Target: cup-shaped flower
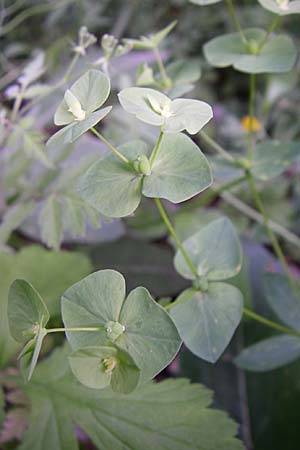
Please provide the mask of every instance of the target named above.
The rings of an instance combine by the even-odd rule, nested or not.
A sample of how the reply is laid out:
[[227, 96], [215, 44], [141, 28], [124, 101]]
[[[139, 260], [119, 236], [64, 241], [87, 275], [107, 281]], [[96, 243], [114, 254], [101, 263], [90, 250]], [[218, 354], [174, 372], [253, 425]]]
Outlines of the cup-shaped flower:
[[300, 12], [300, 0], [258, 0], [261, 5], [266, 9], [278, 15], [282, 16], [292, 14], [299, 14]]
[[71, 369], [74, 374], [81, 383], [91, 388], [98, 389], [102, 389], [110, 385], [113, 391], [126, 394], [132, 392], [138, 384], [140, 372], [138, 368], [129, 354], [121, 350], [115, 346], [100, 346], [102, 347], [91, 346], [80, 349], [72, 353], [69, 357], [69, 361]]
[[62, 145], [74, 142], [78, 138], [90, 128], [94, 126], [110, 112], [111, 106], [101, 109], [99, 109], [108, 98], [110, 91], [110, 80], [103, 72], [96, 70], [89, 70], [74, 83], [65, 93], [63, 99], [55, 112], [54, 121], [56, 125], [67, 125], [56, 133], [48, 140], [47, 145]]
[[186, 130], [191, 134], [196, 134], [210, 121], [213, 116], [213, 112], [211, 106], [202, 101], [192, 99], [180, 98], [172, 100], [162, 93], [150, 88], [133, 87], [123, 89], [119, 94], [119, 100], [122, 106], [126, 111], [135, 115], [139, 120], [155, 126], [160, 126], [163, 132], [176, 133]]

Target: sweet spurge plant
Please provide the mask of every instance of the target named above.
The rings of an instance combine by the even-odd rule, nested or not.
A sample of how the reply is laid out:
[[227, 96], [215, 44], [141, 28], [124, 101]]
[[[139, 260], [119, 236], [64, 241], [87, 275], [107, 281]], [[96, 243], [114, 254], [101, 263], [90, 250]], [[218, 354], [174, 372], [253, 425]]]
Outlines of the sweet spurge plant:
[[[216, 363], [229, 345], [243, 317], [252, 319], [278, 333], [242, 349], [234, 358], [234, 365], [252, 371], [268, 371], [300, 358], [300, 288], [285, 258], [278, 235], [299, 249], [300, 238], [284, 226], [270, 220], [260, 186], [282, 175], [294, 163], [299, 163], [299, 141], [268, 138], [255, 114], [257, 75], [289, 73], [295, 66], [299, 51], [290, 36], [276, 30], [281, 16], [300, 13], [300, 0], [259, 0], [259, 4], [276, 16], [268, 29], [242, 27], [231, 0], [225, 0], [236, 31], [212, 38], [203, 48], [207, 64], [216, 68], [231, 67], [249, 78], [249, 110], [244, 125], [248, 134], [229, 152], [203, 130], [215, 123], [213, 109], [207, 101], [182, 96], [193, 89], [201, 73], [193, 63], [177, 61], [165, 66], [160, 47], [176, 25], [176, 21], [154, 34], [120, 40], [106, 33], [101, 40], [102, 53], [92, 66], [83, 61], [91, 47], [96, 47], [97, 38], [84, 27], [80, 28], [78, 42], [72, 45], [74, 56], [61, 79], [54, 86], [36, 82], [46, 71], [44, 54], [38, 53], [6, 91], [6, 98], [13, 103], [11, 110], [5, 106], [1, 121], [1, 144], [9, 149], [3, 176], [5, 204], [0, 231], [0, 266], [4, 275], [1, 296], [1, 366], [6, 366], [18, 351], [20, 374], [0, 374], [2, 387], [23, 390], [30, 402], [30, 417], [19, 450], [71, 450], [79, 448], [74, 423], [102, 450], [121, 449], [150, 450], [162, 449], [237, 450], [245, 447], [235, 436], [236, 428], [224, 413], [208, 409], [212, 397], [205, 387], [180, 380], [153, 382], [178, 356], [182, 344], [197, 357], [210, 363]], [[160, 240], [168, 233], [168, 242], [175, 250], [173, 265], [181, 282], [170, 299], [127, 279], [129, 262], [122, 260], [120, 271], [100, 249], [100, 266], [92, 268], [87, 258], [76, 253], [69, 264], [60, 246], [70, 236], [86, 236], [88, 223], [95, 227], [121, 225], [121, 217], [129, 230], [147, 205], [160, 229], [149, 229], [149, 236]], [[251, 304], [245, 305], [239, 275], [243, 267], [243, 252], [236, 226], [222, 213], [211, 219], [206, 208], [198, 216], [192, 205], [209, 205], [218, 197], [228, 201], [265, 227], [264, 239], [279, 260], [281, 273], [267, 273], [263, 275], [265, 298], [282, 324], [254, 312]], [[134, 50], [147, 50], [156, 58], [153, 68], [145, 61], [137, 70], [136, 85], [124, 84], [117, 91], [118, 104], [113, 100], [110, 67], [114, 60]], [[51, 133], [34, 130], [33, 108], [55, 95], [54, 125], [61, 128]], [[16, 254], [12, 252], [11, 233], [18, 228], [30, 239], [42, 240], [53, 252], [38, 247], [29, 258], [37, 262], [28, 264], [24, 250]], [[228, 191], [246, 185], [254, 210]], [[82, 141], [84, 160], [68, 166], [68, 158]], [[222, 0], [189, 0], [198, 15], [197, 6], [215, 5]], [[139, 133], [125, 133], [114, 121], [115, 116]], [[200, 146], [200, 141], [216, 152], [216, 157], [206, 156]], [[90, 156], [86, 154], [93, 141], [101, 151]], [[56, 292], [55, 283], [59, 276], [62, 280]], [[140, 241], [137, 245], [139, 257], [143, 251]]]

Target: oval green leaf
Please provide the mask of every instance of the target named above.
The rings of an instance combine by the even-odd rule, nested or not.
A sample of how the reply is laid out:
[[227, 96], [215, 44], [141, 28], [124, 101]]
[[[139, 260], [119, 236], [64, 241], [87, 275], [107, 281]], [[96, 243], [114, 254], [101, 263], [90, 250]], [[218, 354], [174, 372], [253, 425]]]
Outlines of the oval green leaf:
[[[224, 217], [213, 221], [200, 230], [200, 231], [183, 242], [183, 245], [197, 269], [200, 277], [204, 277], [208, 280], [224, 280], [232, 277], [239, 273], [242, 263], [242, 252], [239, 240], [235, 230], [230, 220]], [[191, 271], [181, 253], [177, 251], [174, 261], [176, 270], [185, 278], [190, 279], [195, 279], [194, 275]]]
[[171, 315], [176, 325], [180, 335], [184, 343], [190, 351], [199, 357], [212, 363], [216, 362], [223, 352], [229, 343], [241, 319], [242, 315], [243, 301], [241, 292], [235, 287], [226, 283], [218, 282], [220, 283], [210, 283], [207, 291], [203, 292], [192, 290], [184, 291], [178, 299], [188, 298], [171, 309]]
[[292, 14], [299, 14], [300, 12], [300, 1], [298, 0], [258, 0], [261, 5], [266, 9], [278, 15], [282, 16]]
[[[232, 66], [237, 70], [242, 72], [255, 74], [262, 73], [278, 73], [289, 72], [294, 66], [297, 56], [297, 51], [292, 41], [288, 36], [280, 35], [270, 36], [257, 54], [252, 54], [245, 41], [244, 43], [239, 33], [234, 33], [221, 36], [213, 39], [204, 45], [204, 53], [207, 60], [213, 66], [222, 68]], [[244, 35], [248, 42], [255, 42], [258, 47], [263, 44], [267, 33], [263, 30], [255, 28], [244, 30]]]

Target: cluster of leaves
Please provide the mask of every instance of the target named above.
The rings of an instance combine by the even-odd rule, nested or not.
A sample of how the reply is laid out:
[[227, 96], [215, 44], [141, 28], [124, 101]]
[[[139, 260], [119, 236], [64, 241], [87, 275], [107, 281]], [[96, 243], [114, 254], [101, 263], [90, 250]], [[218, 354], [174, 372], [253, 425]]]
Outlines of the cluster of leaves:
[[[3, 311], [3, 365], [23, 346], [19, 356], [21, 371], [26, 384], [18, 379], [15, 383], [24, 390], [31, 402], [29, 425], [20, 449], [77, 448], [78, 444], [72, 428], [75, 422], [98, 448], [142, 448], [165, 448], [238, 449], [243, 447], [233, 436], [236, 431], [224, 414], [206, 410], [211, 399], [204, 388], [191, 386], [182, 379], [155, 384], [150, 381], [173, 361], [183, 343], [197, 357], [212, 363], [219, 359], [231, 340], [243, 314], [243, 294], [230, 280], [242, 269], [242, 250], [233, 224], [226, 216], [199, 224], [195, 214], [192, 233], [186, 226], [182, 244], [168, 217], [160, 199], [178, 204], [191, 199], [212, 186], [213, 176], [223, 173], [232, 180], [247, 179], [250, 184], [269, 181], [282, 173], [299, 159], [298, 142], [270, 140], [256, 143], [253, 138], [253, 114], [248, 123], [250, 153], [234, 156], [221, 149], [222, 156], [208, 160], [198, 145], [188, 134], [195, 135], [214, 117], [211, 106], [203, 101], [182, 97], [191, 90], [200, 76], [199, 65], [193, 61], [179, 60], [164, 67], [159, 47], [175, 26], [175, 21], [158, 33], [118, 42], [112, 35], [104, 35], [101, 41], [102, 57], [94, 62], [94, 68], [85, 71], [66, 90], [54, 114], [54, 124], [63, 127], [50, 137], [45, 145], [46, 133], [36, 132], [33, 118], [26, 115], [17, 121], [23, 100], [29, 102], [23, 107], [30, 110], [36, 99], [41, 100], [54, 93], [66, 83], [79, 58], [85, 57], [89, 47], [96, 43], [96, 38], [84, 27], [80, 28], [78, 42], [73, 45], [74, 59], [62, 80], [54, 87], [37, 81], [45, 72], [43, 55], [39, 53], [5, 94], [14, 101], [10, 120], [1, 124], [2, 139], [11, 151], [4, 179], [7, 207], [0, 229], [0, 240], [4, 249], [12, 231], [37, 214], [42, 239], [49, 247], [59, 250], [65, 230], [73, 235], [84, 235], [86, 220], [98, 228], [101, 220], [121, 219], [140, 212], [145, 201], [155, 203], [163, 221], [162, 235], [167, 228], [178, 248], [174, 258], [175, 271], [186, 281], [187, 288], [173, 300], [155, 301], [147, 289], [139, 286], [127, 294], [124, 276], [116, 270], [106, 269], [92, 273], [88, 263], [72, 255], [71, 267], [80, 267], [55, 294], [55, 306], [49, 301], [37, 279], [17, 261], [23, 255], [4, 255], [9, 284], [13, 279]], [[204, 47], [204, 55], [208, 63], [217, 68], [230, 67], [251, 75], [252, 84], [256, 74], [289, 72], [295, 65], [298, 52], [291, 38], [254, 27], [212, 39]], [[286, 364], [300, 357], [298, 286], [293, 291], [286, 276], [268, 273], [265, 279], [265, 295], [276, 315], [286, 325], [274, 324], [281, 333], [245, 349], [235, 359], [236, 365], [248, 370], [266, 371]], [[127, 54], [131, 49], [153, 51], [158, 71], [144, 62], [137, 70], [136, 86], [125, 87], [117, 95], [126, 117], [134, 116], [140, 125], [159, 129], [154, 147], [145, 139], [134, 139], [114, 147], [99, 131], [104, 119], [109, 120], [112, 107], [104, 105], [110, 95], [111, 85], [109, 72], [111, 59]], [[70, 170], [63, 165], [78, 141], [90, 130], [111, 150], [106, 155], [89, 159]], [[263, 7], [280, 16], [300, 12], [298, 1], [258, 0]], [[58, 349], [35, 369], [44, 344], [60, 331], [65, 333], [69, 345]], [[61, 264], [63, 254], [44, 252], [59, 258], [58, 270], [67, 271], [68, 265]], [[199, 6], [217, 3], [222, 0], [190, 0]], [[269, 221], [258, 197], [258, 206], [269, 231]], [[34, 161], [39, 162], [37, 183]], [[68, 415], [68, 423], [62, 423], [61, 416]], [[43, 430], [37, 439], [35, 428]], [[220, 430], [219, 436], [214, 431], [216, 423]], [[8, 327], [12, 338], [7, 339]]]

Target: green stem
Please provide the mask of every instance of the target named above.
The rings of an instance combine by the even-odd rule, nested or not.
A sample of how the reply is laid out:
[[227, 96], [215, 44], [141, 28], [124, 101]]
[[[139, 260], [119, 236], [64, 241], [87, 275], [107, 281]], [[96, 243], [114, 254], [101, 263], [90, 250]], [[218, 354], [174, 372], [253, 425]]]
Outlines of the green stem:
[[195, 291], [193, 290], [188, 290], [185, 295], [179, 296], [179, 298], [173, 302], [170, 303], [164, 306], [164, 309], [168, 310], [186, 301], [191, 298], [191, 297], [195, 295]]
[[254, 115], [255, 93], [255, 80], [256, 82], [255, 74], [250, 74], [250, 79], [249, 100], [249, 122], [248, 143], [248, 157], [251, 162], [253, 158], [254, 148], [254, 138], [253, 129]]
[[166, 72], [160, 52], [158, 48], [156, 46], [153, 51], [157, 62], [160, 73], [164, 83], [165, 87], [170, 87], [171, 83], [171, 81]]
[[265, 228], [275, 253], [276, 254], [284, 269], [288, 278], [290, 284], [296, 294], [298, 294], [298, 288], [296, 282], [292, 276], [290, 272], [289, 268], [282, 250], [277, 238], [269, 224], [269, 219], [260, 195], [256, 187], [255, 182], [251, 174], [249, 173], [247, 175], [253, 198], [258, 209], [262, 215]]
[[100, 139], [100, 140], [106, 144], [115, 155], [125, 163], [130, 166], [131, 169], [132, 167], [132, 165], [130, 161], [124, 156], [102, 135], [93, 127], [89, 129]]
[[239, 20], [235, 11], [234, 6], [232, 0], [226, 0], [227, 7], [229, 11], [229, 13], [232, 19], [237, 30], [240, 34], [242, 41], [246, 44], [247, 44], [247, 40], [241, 27]]
[[46, 329], [48, 335], [50, 333], [65, 332], [89, 332], [102, 331], [106, 331], [106, 328], [104, 327], [72, 327], [68, 328], [58, 328]]
[[233, 162], [235, 159], [231, 154], [220, 145], [213, 139], [203, 131], [202, 130], [199, 134], [199, 135], [204, 142], [208, 145], [215, 151], [223, 157], [229, 161]]
[[270, 35], [277, 27], [280, 22], [281, 18], [282, 17], [278, 15], [278, 16], [276, 15], [272, 22], [267, 30], [266, 34], [263, 40], [260, 45], [259, 50], [259, 51], [263, 48], [267, 41]]
[[260, 323], [269, 327], [270, 328], [274, 329], [283, 333], [292, 334], [290, 335], [300, 336], [300, 332], [297, 332], [293, 330], [282, 325], [272, 321], [262, 316], [257, 314], [250, 310], [246, 308], [243, 308], [243, 312], [244, 316], [248, 317]]
[[187, 264], [191, 271], [197, 280], [199, 277], [199, 275], [195, 266], [190, 257], [183, 246], [173, 226], [170, 221], [164, 208], [160, 200], [161, 199], [156, 198], [154, 199], [160, 214], [170, 234], [173, 238], [176, 244]]
[[150, 159], [150, 163], [152, 169], [152, 166], [159, 150], [160, 145], [163, 135], [163, 131], [161, 131], [159, 137], [155, 146], [152, 153]]

